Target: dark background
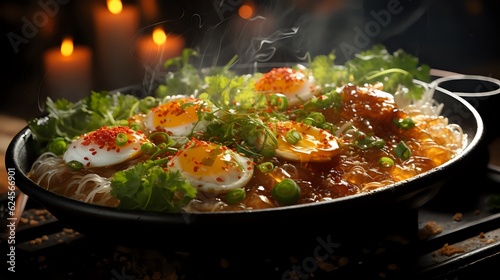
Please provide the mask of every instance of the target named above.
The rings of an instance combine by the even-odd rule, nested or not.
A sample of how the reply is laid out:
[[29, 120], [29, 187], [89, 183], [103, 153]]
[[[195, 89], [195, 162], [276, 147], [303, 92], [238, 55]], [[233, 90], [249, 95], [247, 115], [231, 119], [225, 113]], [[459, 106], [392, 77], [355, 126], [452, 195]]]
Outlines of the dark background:
[[[186, 38], [186, 46], [197, 49], [204, 55], [203, 66], [224, 64], [236, 54], [239, 58], [238, 63], [297, 61], [305, 61], [308, 55], [327, 54], [335, 48], [339, 64], [348, 59], [353, 53], [339, 50], [341, 46], [349, 46], [348, 51], [368, 49], [374, 44], [382, 43], [391, 51], [402, 49], [416, 56], [432, 68], [467, 74], [474, 74], [500, 78], [500, 46], [498, 40], [500, 21], [498, 0], [443, 0], [439, 1], [419, 0], [384, 1], [354, 0], [285, 0], [273, 1], [255, 0], [251, 2], [240, 0], [197, 0], [193, 1], [158, 1], [157, 18], [141, 21], [141, 27], [147, 28], [153, 25], [167, 25], [172, 32], [180, 34]], [[75, 43], [95, 47], [94, 30], [90, 8], [91, 1], [61, 1], [60, 9], [51, 22], [43, 26], [36, 35], [25, 44], [20, 44], [18, 53], [9, 39], [9, 34], [20, 34], [24, 23], [23, 18], [31, 19], [35, 13], [41, 10], [39, 1], [2, 1], [0, 5], [1, 36], [2, 89], [0, 107], [0, 112], [27, 119], [40, 115], [46, 93], [43, 86], [43, 74], [42, 55], [46, 49], [58, 45], [63, 35], [69, 33], [74, 34]], [[374, 25], [374, 13], [379, 14], [388, 10], [388, 4], [399, 7], [400, 12], [391, 15], [385, 24]], [[254, 16], [250, 21], [237, 17], [238, 6], [250, 2], [255, 8]], [[99, 69], [94, 69], [93, 89], [98, 90], [112, 90], [98, 83]], [[359, 30], [370, 33], [361, 44]], [[142, 82], [142, 76], [136, 80], [124, 81], [127, 85]], [[139, 1], [123, 1], [127, 4], [140, 5]], [[45, 2], [56, 0], [41, 0]]]

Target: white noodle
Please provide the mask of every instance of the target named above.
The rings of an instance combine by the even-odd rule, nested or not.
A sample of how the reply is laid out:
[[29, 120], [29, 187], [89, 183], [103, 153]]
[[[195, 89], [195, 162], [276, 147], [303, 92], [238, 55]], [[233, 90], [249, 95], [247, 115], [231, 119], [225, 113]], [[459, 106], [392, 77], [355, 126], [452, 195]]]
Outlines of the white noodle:
[[86, 200], [84, 201], [89, 202], [100, 202], [94, 200], [96, 195], [99, 194], [103, 194], [102, 202], [106, 201], [107, 196], [110, 195], [111, 188], [110, 187], [110, 181], [106, 180], [103, 178], [102, 177], [103, 180], [89, 193]]
[[[108, 201], [113, 198], [110, 193], [110, 180], [99, 175], [91, 173], [83, 175], [79, 173], [71, 175], [69, 179], [62, 183], [63, 176], [69, 174], [70, 170], [66, 167], [63, 159], [55, 154], [48, 152], [43, 154], [33, 163], [30, 176], [36, 178], [36, 183], [47, 189], [70, 198], [103, 205]], [[96, 195], [101, 195], [101, 199], [96, 200]], [[74, 189], [76, 190], [72, 193], [69, 191]]]
[[336, 138], [341, 136], [341, 134], [346, 134], [343, 132], [347, 131], [347, 130], [352, 128], [353, 123], [351, 122], [347, 122], [341, 126], [335, 133]]

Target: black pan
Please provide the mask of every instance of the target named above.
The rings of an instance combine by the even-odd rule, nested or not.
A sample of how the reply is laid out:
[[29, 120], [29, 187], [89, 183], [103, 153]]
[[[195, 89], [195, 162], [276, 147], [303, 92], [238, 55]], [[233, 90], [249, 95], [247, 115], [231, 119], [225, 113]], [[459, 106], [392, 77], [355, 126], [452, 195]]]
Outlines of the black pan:
[[237, 237], [247, 241], [270, 242], [274, 244], [280, 240], [286, 245], [301, 238], [308, 232], [317, 237], [321, 230], [326, 230], [328, 234], [344, 234], [349, 235], [360, 230], [356, 225], [371, 224], [370, 231], [378, 231], [372, 224], [393, 217], [401, 217], [401, 213], [417, 209], [433, 198], [445, 181], [459, 172], [464, 172], [472, 165], [476, 165], [477, 153], [482, 144], [483, 130], [483, 121], [475, 108], [461, 98], [444, 90], [435, 92], [434, 99], [444, 104], [443, 115], [461, 126], [469, 139], [467, 147], [455, 158], [439, 167], [405, 181], [367, 193], [362, 193], [325, 202], [243, 212], [175, 214], [163, 214], [135, 211], [124, 211], [85, 203], [57, 195], [42, 188], [25, 176], [35, 159], [34, 142], [30, 130], [26, 127], [16, 135], [10, 144], [6, 153], [6, 167], [15, 169], [15, 181], [19, 189], [33, 200], [41, 204], [61, 221], [82, 234], [113, 242], [132, 244], [160, 244], [177, 248], [214, 244], [228, 243], [231, 238]]

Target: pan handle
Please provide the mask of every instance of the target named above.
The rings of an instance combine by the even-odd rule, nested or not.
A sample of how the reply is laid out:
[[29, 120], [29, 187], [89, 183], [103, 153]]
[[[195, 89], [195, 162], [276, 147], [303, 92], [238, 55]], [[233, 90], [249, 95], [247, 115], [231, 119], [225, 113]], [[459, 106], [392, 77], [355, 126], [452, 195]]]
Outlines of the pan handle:
[[439, 90], [445, 89], [467, 100], [469, 98], [483, 98], [483, 99], [500, 94], [500, 80], [490, 77], [475, 75], [455, 74], [451, 74], [438, 78], [431, 82], [430, 87]]
[[[429, 84], [429, 88], [434, 91], [436, 90], [441, 91], [450, 92], [464, 99], [472, 105], [479, 113], [483, 119], [483, 121], [489, 122], [493, 125], [498, 126], [500, 119], [500, 114], [496, 113], [497, 107], [500, 103], [500, 80], [495, 78], [477, 75], [452, 74], [438, 78], [433, 81]], [[499, 130], [497, 127], [493, 130]], [[499, 132], [496, 136], [500, 136]]]
[[429, 87], [433, 90], [443, 91], [447, 91], [457, 95], [471, 104], [478, 112], [483, 120], [485, 128], [484, 140], [488, 147], [490, 159], [489, 158], [488, 169], [492, 171], [488, 174], [494, 174], [494, 181], [500, 181], [500, 155], [497, 151], [500, 147], [500, 113], [497, 111], [500, 104], [500, 80], [490, 77], [475, 75], [451, 74], [438, 78], [432, 82]]

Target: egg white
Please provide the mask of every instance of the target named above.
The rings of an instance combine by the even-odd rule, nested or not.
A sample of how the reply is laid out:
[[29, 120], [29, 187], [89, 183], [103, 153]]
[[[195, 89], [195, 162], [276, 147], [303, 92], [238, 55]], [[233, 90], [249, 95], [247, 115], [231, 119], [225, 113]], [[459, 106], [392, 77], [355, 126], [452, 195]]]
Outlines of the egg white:
[[320, 87], [315, 84], [315, 80], [314, 77], [310, 76], [305, 82], [296, 92], [284, 93], [284, 94], [287, 98], [289, 106], [296, 106], [302, 104], [302, 103], [307, 101], [321, 93]]
[[67, 163], [74, 161], [82, 163], [85, 168], [102, 167], [114, 165], [128, 161], [141, 155], [141, 145], [148, 141], [145, 135], [141, 133], [133, 131], [127, 135], [129, 143], [118, 147], [112, 147], [109, 145], [100, 145], [92, 141], [90, 142], [85, 138], [97, 132], [95, 131], [85, 134], [74, 140], [69, 144], [67, 149], [63, 155], [63, 160]]
[[[297, 70], [287, 67], [275, 68], [265, 74], [256, 82], [255, 87], [256, 90], [270, 94], [279, 93], [285, 95], [287, 99], [289, 107], [297, 106], [304, 102], [321, 93], [321, 87], [316, 82], [315, 78], [306, 71]], [[299, 82], [302, 83], [297, 89], [293, 90]]]

